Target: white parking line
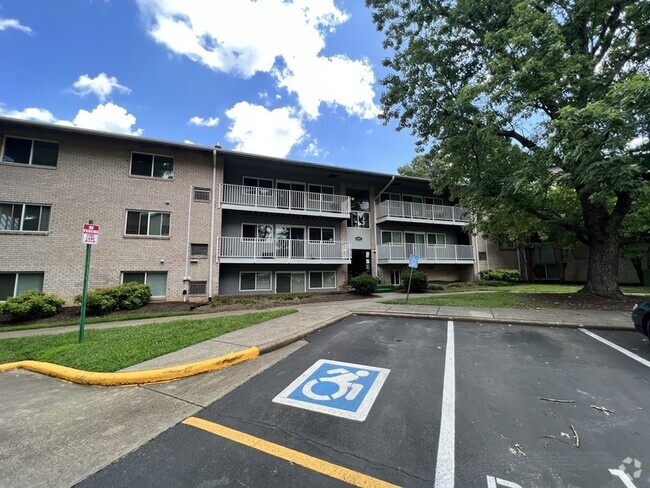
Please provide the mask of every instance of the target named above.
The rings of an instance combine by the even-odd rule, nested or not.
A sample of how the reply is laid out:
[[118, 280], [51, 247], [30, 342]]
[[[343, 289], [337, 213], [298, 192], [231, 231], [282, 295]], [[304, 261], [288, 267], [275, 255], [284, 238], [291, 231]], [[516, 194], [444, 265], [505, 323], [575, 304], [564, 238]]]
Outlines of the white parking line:
[[590, 331], [583, 328], [580, 328], [581, 331], [591, 337], [607, 345], [631, 358], [648, 367], [650, 367], [650, 361], [647, 360], [609, 341]]
[[446, 355], [441, 414], [440, 431], [435, 477], [435, 488], [453, 488], [455, 480], [455, 367], [454, 334], [453, 321], [448, 321]]

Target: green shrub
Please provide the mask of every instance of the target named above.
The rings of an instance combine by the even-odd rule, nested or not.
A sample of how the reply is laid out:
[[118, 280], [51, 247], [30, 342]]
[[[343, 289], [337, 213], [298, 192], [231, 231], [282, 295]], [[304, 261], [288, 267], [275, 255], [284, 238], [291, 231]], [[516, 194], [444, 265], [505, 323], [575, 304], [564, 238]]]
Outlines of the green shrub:
[[504, 281], [496, 280], [488, 281], [480, 280], [475, 283], [479, 286], [495, 287], [512, 286], [513, 286], [513, 283], [509, 281]]
[[[149, 302], [151, 295], [151, 290], [149, 285], [132, 282], [113, 287], [96, 289], [87, 293], [86, 313], [90, 315], [104, 315], [119, 310], [131, 310], [142, 307]], [[77, 295], [74, 299], [75, 303], [81, 304], [82, 300], [82, 295]]]
[[480, 272], [479, 275], [481, 281], [495, 281], [516, 282], [520, 281], [520, 274], [518, 270], [513, 269], [509, 269], [493, 270], [489, 269]]
[[441, 291], [445, 290], [445, 286], [440, 284], [431, 283], [427, 287], [429, 291]]
[[350, 285], [357, 294], [364, 295], [369, 295], [373, 294], [376, 290], [377, 286], [379, 282], [377, 278], [367, 274], [363, 274], [350, 279]]
[[[419, 271], [413, 271], [412, 276], [410, 290], [411, 293], [418, 293], [425, 292], [428, 286], [426, 273]], [[409, 290], [409, 279], [411, 274], [409, 270], [402, 273], [402, 286], [403, 290]]]
[[35, 290], [28, 290], [15, 297], [8, 298], [6, 302], [0, 306], [0, 312], [10, 314], [13, 320], [26, 320], [53, 316], [59, 312], [65, 301], [54, 294], [48, 294]]

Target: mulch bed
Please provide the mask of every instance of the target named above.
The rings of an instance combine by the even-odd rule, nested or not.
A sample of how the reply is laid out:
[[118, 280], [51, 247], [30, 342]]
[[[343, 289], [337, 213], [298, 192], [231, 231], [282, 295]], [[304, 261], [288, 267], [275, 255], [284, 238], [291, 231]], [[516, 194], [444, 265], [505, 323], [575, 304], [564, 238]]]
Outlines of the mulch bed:
[[618, 298], [610, 299], [577, 293], [564, 294], [556, 293], [543, 293], [537, 294], [521, 293], [526, 296], [530, 301], [527, 308], [555, 308], [581, 310], [604, 311], [618, 311], [631, 312], [634, 305], [640, 301], [650, 300], [650, 296], [625, 296]]

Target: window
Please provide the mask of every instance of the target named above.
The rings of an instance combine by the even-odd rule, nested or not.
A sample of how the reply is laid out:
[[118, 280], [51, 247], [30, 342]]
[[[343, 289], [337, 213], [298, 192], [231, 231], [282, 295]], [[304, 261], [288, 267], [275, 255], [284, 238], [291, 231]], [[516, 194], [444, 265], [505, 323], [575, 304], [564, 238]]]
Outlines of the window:
[[336, 288], [336, 273], [333, 271], [329, 271], [317, 272], [313, 271], [309, 273], [309, 289], [332, 289]]
[[512, 250], [516, 249], [516, 245], [515, 242], [509, 239], [505, 238], [499, 238], [498, 241], [498, 245], [499, 249], [506, 250]]
[[309, 241], [315, 241], [334, 242], [334, 228], [325, 228], [309, 227]]
[[441, 233], [428, 233], [427, 236], [427, 244], [430, 246], [446, 246], [446, 235]]
[[240, 272], [240, 291], [271, 291], [271, 272]]
[[478, 254], [479, 261], [487, 261], [487, 252], [483, 252], [479, 251]]
[[405, 202], [422, 203], [423, 203], [423, 199], [422, 196], [410, 195], [406, 195], [406, 194], [402, 196], [402, 200]]
[[0, 273], [0, 301], [3, 301], [11, 297], [16, 296], [25, 291], [30, 290], [34, 290], [43, 291], [44, 273], [24, 273]]
[[369, 211], [370, 207], [369, 196], [369, 192], [364, 190], [359, 190], [349, 189], [347, 193], [351, 200], [351, 207], [350, 218], [348, 221], [348, 227], [369, 228]]
[[254, 238], [258, 239], [271, 240], [273, 237], [273, 226], [268, 224], [242, 224], [242, 238]]
[[[330, 196], [334, 194], [334, 187], [332, 186], [308, 184], [309, 199], [317, 201], [321, 199], [324, 201], [329, 202], [333, 201], [333, 197]], [[324, 198], [323, 195], [331, 195]]]
[[8, 203], [0, 203], [0, 231], [48, 232], [49, 228], [50, 213], [51, 207], [39, 205]]
[[126, 228], [126, 235], [156, 236], [169, 236], [170, 226], [170, 214], [168, 213], [145, 211], [127, 211]]
[[380, 195], [380, 201], [383, 202], [388, 200], [391, 201], [401, 201], [401, 195], [397, 193], [391, 193], [385, 192]]
[[152, 297], [163, 297], [167, 295], [167, 272], [122, 272], [122, 283], [136, 282], [150, 285]]
[[417, 233], [405, 232], [405, 242], [408, 244], [424, 244], [425, 242], [425, 235], [422, 233]]
[[439, 205], [443, 205], [443, 200], [442, 198], [432, 197], [425, 197], [424, 202], [426, 204]]
[[402, 240], [402, 233], [398, 231], [381, 231], [381, 244], [398, 245], [402, 245], [403, 241]]
[[194, 200], [199, 201], [210, 201], [211, 197], [211, 191], [210, 189], [202, 188], [196, 188], [195, 186], [194, 191]]
[[10, 137], [6, 137], [2, 157], [2, 162], [41, 166], [53, 167], [57, 167], [59, 143], [45, 141]]
[[165, 179], [173, 179], [173, 169], [174, 161], [173, 157], [148, 154], [136, 153], [132, 153], [131, 160], [131, 175]]
[[207, 288], [207, 281], [190, 281], [189, 284], [189, 289], [188, 294], [191, 295], [202, 295], [206, 294]]
[[269, 179], [250, 177], [243, 177], [243, 185], [246, 186], [256, 187], [263, 188], [273, 188], [273, 180]]
[[208, 244], [198, 244], [192, 243], [191, 246], [191, 258], [207, 258], [208, 254]]
[[401, 275], [399, 270], [393, 270], [390, 272], [391, 280], [391, 284], [394, 285], [400, 285], [401, 283]]

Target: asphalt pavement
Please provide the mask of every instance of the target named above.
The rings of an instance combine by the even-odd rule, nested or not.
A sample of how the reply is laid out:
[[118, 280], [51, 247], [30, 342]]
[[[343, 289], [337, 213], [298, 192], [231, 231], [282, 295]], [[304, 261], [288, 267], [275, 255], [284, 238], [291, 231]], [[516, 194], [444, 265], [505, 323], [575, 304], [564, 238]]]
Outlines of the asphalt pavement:
[[[125, 460], [145, 454], [145, 449], [168, 449], [156, 443], [168, 436], [179, 436], [180, 443], [186, 430], [210, 439], [202, 448], [209, 453], [209, 443], [220, 442], [225, 465], [242, 466], [242, 460], [254, 459], [248, 447], [238, 447], [239, 455], [215, 436], [179, 422], [190, 417], [224, 420], [204, 413], [217, 400], [229, 402], [227, 409], [234, 414], [230, 425], [255, 434], [265, 434], [265, 429], [249, 431], [240, 422], [259, 428], [263, 421], [235, 421], [238, 415], [244, 419], [245, 409], [258, 405], [266, 415], [282, 411], [282, 415], [273, 419], [277, 435], [269, 438], [280, 446], [294, 438], [283, 430], [282, 417], [299, 420], [304, 414], [291, 406], [268, 404], [256, 395], [276, 394], [304, 364], [297, 363], [278, 378], [261, 376], [300, 354], [312, 354], [312, 343], [322, 336], [321, 346], [327, 349], [329, 334], [340, 335], [341, 341], [365, 345], [355, 353], [354, 364], [383, 365], [392, 370], [385, 381], [387, 387], [402, 377], [402, 385], [413, 382], [423, 394], [416, 400], [394, 387], [397, 396], [423, 416], [422, 421], [410, 419], [408, 429], [417, 429], [410, 440], [401, 411], [392, 406], [380, 421], [375, 417], [390, 400], [380, 393], [366, 421], [355, 426], [375, 424], [390, 434], [380, 439], [360, 436], [330, 459], [355, 473], [408, 486], [428, 483], [434, 476], [440, 415], [426, 415], [443, 409], [440, 391], [446, 350], [444, 321], [450, 318], [461, 324], [462, 337], [495, 327], [531, 334], [541, 327], [517, 327], [521, 325], [544, 325], [540, 348], [558, 341], [543, 340], [544, 334], [575, 334], [561, 339], [572, 343], [576, 334], [591, 347], [603, 348], [621, 363], [629, 361], [619, 353], [574, 329], [581, 326], [598, 332], [627, 348], [644, 351], [643, 336], [624, 332], [632, 329], [628, 312], [575, 312], [563, 310], [533, 310], [432, 307], [381, 304], [390, 294], [379, 298], [298, 306], [299, 313], [240, 330], [130, 368], [143, 370], [198, 361], [251, 346], [290, 345], [228, 369], [181, 380], [138, 387], [108, 388], [80, 386], [21, 370], [0, 374], [0, 478], [5, 486], [70, 486], [88, 479], [87, 484], [108, 472], [101, 469], [132, 452]], [[381, 336], [378, 326], [366, 325], [355, 331], [356, 340], [344, 339], [354, 329], [338, 326], [316, 332], [351, 315], [363, 316], [367, 325], [386, 319], [410, 325], [402, 339], [391, 342]], [[492, 367], [502, 365], [503, 350], [495, 349], [488, 354], [488, 338], [482, 338], [470, 352], [493, 359], [477, 372], [489, 376], [481, 381], [489, 384]], [[265, 462], [251, 461], [250, 472], [257, 470], [259, 476], [277, 475], [278, 485], [294, 476], [281, 469], [287, 463], [279, 462], [271, 471]], [[305, 483], [316, 486], [340, 486], [340, 480], [302, 467]], [[642, 385], [630, 385], [607, 376], [614, 388], [629, 388], [622, 392], [609, 393], [603, 399], [642, 396]], [[402, 350], [408, 345], [416, 350], [436, 344], [435, 350], [406, 357], [390, 356], [390, 350]], [[237, 478], [242, 473], [214, 472], [208, 487]], [[175, 320], [179, 317], [93, 325], [88, 327], [110, 327]], [[3, 333], [0, 338], [66, 331], [65, 328]], [[339, 425], [331, 434], [341, 439], [351, 428], [349, 419], [335, 419]], [[496, 484], [516, 471], [499, 472], [483, 470], [481, 477], [493, 476]], [[176, 449], [173, 459], [200, 459], [193, 450]], [[522, 365], [509, 360], [510, 371], [499, 370], [496, 379], [520, 372]], [[320, 415], [328, 420], [302, 422], [324, 431], [330, 416], [309, 412], [309, 417]], [[372, 458], [353, 449], [374, 444], [382, 446]], [[322, 446], [309, 443], [301, 448], [320, 460]], [[418, 327], [420, 337], [410, 335], [411, 323], [430, 324]], [[647, 372], [637, 371], [633, 377], [647, 385]], [[638, 430], [647, 437], [650, 427], [641, 422]], [[395, 445], [421, 446], [417, 450], [395, 449]], [[625, 377], [626, 363], [615, 371]], [[457, 442], [472, 442], [459, 435]], [[514, 436], [508, 440], [523, 446]], [[378, 315], [390, 315], [396, 318], [384, 319]], [[437, 440], [425, 445], [424, 438]], [[513, 344], [519, 349], [526, 342]], [[611, 417], [620, 423], [621, 416]], [[534, 342], [525, 347], [534, 348]]]

